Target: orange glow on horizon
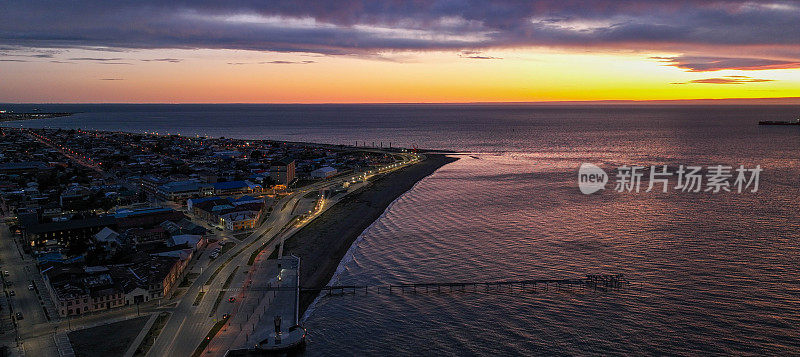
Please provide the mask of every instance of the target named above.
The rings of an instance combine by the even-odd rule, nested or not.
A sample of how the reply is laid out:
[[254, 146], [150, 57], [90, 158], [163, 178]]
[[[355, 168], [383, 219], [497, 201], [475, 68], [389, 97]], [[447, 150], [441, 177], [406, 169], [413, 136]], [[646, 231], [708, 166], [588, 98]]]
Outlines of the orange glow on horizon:
[[[157, 50], [158, 57], [182, 58], [180, 63], [140, 61], [157, 55], [155, 50], [129, 52], [126, 64], [32, 62], [3, 62], [4, 84], [0, 88], [0, 102], [49, 102], [270, 103], [369, 103], [589, 101], [602, 100], [656, 100], [800, 97], [800, 69], [784, 69], [753, 71], [726, 70], [711, 72], [689, 72], [650, 58], [675, 54], [570, 52], [541, 49], [516, 49], [491, 52], [487, 55], [497, 59], [469, 59], [452, 52], [386, 53], [386, 59], [220, 50]], [[296, 62], [292, 64], [258, 64], [275, 60]], [[759, 81], [734, 83], [736, 78], [753, 78]], [[724, 83], [695, 83], [691, 81], [720, 82]]]

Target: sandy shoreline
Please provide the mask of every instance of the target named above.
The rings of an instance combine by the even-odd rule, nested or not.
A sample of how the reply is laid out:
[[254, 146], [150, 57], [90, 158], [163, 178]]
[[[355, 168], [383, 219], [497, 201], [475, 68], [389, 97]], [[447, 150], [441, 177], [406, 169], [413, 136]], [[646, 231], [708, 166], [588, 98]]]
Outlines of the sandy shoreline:
[[[340, 262], [358, 236], [377, 219], [393, 201], [415, 185], [418, 181], [431, 174], [441, 167], [458, 159], [436, 154], [427, 154], [427, 159], [421, 163], [405, 168], [372, 182], [372, 184], [350, 195], [329, 209], [319, 217], [300, 230], [285, 242], [284, 253], [298, 256], [302, 259], [300, 276], [301, 286], [312, 288], [325, 286], [333, 276]], [[300, 301], [300, 317], [304, 314], [309, 305], [313, 302], [317, 294], [301, 294]]]

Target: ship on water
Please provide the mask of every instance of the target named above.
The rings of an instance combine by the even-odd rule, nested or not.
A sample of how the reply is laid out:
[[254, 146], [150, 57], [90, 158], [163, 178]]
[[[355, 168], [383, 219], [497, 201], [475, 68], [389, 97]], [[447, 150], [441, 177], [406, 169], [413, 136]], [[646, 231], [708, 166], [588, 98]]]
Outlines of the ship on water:
[[759, 121], [758, 125], [800, 125], [800, 118], [799, 118], [794, 121]]

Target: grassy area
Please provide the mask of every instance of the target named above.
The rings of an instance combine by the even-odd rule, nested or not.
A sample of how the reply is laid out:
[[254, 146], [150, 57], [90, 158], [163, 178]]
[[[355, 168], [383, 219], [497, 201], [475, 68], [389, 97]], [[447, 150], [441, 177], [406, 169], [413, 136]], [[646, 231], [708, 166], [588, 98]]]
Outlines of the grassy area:
[[[253, 265], [255, 260], [260, 253], [264, 250], [275, 237], [271, 238], [273, 239], [268, 240], [262, 244], [259, 248], [252, 253], [248, 260], [247, 266], [251, 266]], [[284, 225], [284, 227], [280, 230], [283, 230], [290, 226], [294, 224], [297, 219], [297, 217], [295, 217]]]
[[197, 273], [188, 273], [184, 278], [179, 285], [179, 287], [184, 287], [182, 288], [188, 287], [190, 286], [192, 281], [198, 277], [200, 275]]
[[206, 292], [202, 291], [200, 292], [199, 292], [194, 302], [193, 301], [193, 306], [198, 306], [200, 302], [201, 302], [203, 297], [205, 293]]
[[216, 299], [209, 317], [213, 317], [217, 310], [221, 301], [224, 297], [225, 293], [224, 289], [227, 289], [230, 285], [235, 275], [239, 268], [240, 267], [236, 267], [231, 273], [227, 279], [226, 280], [223, 286], [223, 291], [220, 291]]
[[253, 265], [255, 260], [260, 252], [269, 244], [269, 240], [268, 242], [263, 243], [258, 249], [253, 252], [249, 258], [247, 265], [252, 266]]
[[231, 241], [229, 241], [225, 244], [223, 245], [220, 251], [220, 255], [224, 254], [231, 249], [236, 245], [236, 243]]
[[145, 337], [135, 351], [134, 356], [145, 356], [154, 343], [156, 339], [159, 335], [164, 326], [165, 326], [170, 315], [170, 313], [166, 312], [162, 312], [156, 319]]
[[149, 318], [149, 315], [140, 317], [72, 332], [67, 334], [76, 356], [122, 356], [140, 332]]
[[203, 340], [197, 347], [191, 357], [197, 357], [201, 356], [203, 352], [210, 342], [213, 337], [219, 332], [227, 321], [227, 319], [221, 319], [216, 322], [207, 335]]

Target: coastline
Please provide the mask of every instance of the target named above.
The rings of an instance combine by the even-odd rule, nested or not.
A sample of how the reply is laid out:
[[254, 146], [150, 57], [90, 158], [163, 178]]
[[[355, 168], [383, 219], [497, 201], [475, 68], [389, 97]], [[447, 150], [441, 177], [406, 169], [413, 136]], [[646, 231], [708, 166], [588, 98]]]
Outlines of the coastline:
[[[340, 263], [354, 242], [373, 222], [379, 218], [390, 204], [420, 181], [442, 167], [459, 159], [440, 154], [427, 154], [424, 161], [375, 180], [372, 184], [349, 195], [286, 240], [284, 244], [284, 255], [292, 254], [301, 258], [305, 269], [301, 269], [300, 276], [301, 286], [305, 288], [318, 288], [326, 286], [335, 273]], [[301, 293], [299, 315], [303, 316], [308, 308], [317, 297], [319, 293]]]

